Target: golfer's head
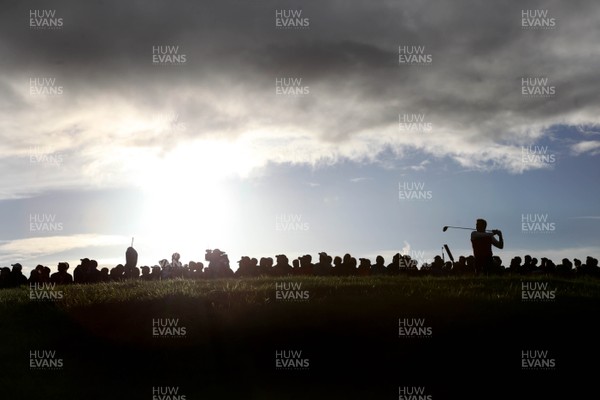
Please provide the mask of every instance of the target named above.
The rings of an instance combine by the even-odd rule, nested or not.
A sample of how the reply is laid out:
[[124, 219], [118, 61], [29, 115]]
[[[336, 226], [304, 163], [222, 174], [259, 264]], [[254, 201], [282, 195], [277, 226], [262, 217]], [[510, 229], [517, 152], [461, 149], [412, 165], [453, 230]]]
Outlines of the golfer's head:
[[486, 230], [487, 226], [487, 221], [483, 219], [477, 219], [476, 224], [476, 230], [479, 232], [483, 232]]

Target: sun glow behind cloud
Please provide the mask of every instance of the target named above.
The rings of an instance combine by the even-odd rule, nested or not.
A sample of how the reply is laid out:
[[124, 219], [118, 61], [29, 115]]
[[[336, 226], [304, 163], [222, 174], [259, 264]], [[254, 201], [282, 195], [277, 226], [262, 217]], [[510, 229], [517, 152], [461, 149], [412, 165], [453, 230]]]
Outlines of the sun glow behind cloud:
[[142, 232], [138, 242], [146, 254], [151, 254], [150, 259], [164, 256], [176, 251], [191, 257], [198, 258], [201, 251], [207, 248], [230, 246], [235, 247], [233, 233], [237, 212], [237, 204], [244, 199], [234, 199], [225, 184], [225, 179], [247, 176], [258, 163], [256, 155], [252, 153], [252, 149], [239, 142], [207, 140], [195, 140], [177, 147], [165, 155], [149, 157], [144, 165], [137, 169], [138, 175], [135, 179], [144, 192], [145, 199], [142, 216]]

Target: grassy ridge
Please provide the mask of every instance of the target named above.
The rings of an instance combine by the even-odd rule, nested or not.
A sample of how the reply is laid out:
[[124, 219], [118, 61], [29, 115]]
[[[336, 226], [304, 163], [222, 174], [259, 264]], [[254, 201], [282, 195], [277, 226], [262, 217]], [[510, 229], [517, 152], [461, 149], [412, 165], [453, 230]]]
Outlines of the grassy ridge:
[[[64, 292], [64, 300], [53, 302], [30, 301], [28, 287], [0, 291], [0, 386], [15, 390], [13, 398], [151, 399], [152, 386], [177, 386], [190, 399], [205, 398], [284, 399], [299, 398], [397, 398], [398, 385], [424, 385], [434, 394], [433, 399], [466, 397], [470, 393], [479, 395], [503, 393], [510, 397], [517, 383], [532, 398], [540, 396], [539, 387], [552, 394], [563, 387], [565, 374], [575, 374], [583, 394], [586, 374], [592, 373], [581, 360], [600, 357], [598, 346], [593, 346], [600, 332], [595, 321], [600, 299], [600, 281], [586, 278], [528, 277], [526, 281], [541, 281], [557, 291], [555, 302], [528, 303], [521, 301], [521, 277], [455, 277], [441, 278], [371, 277], [365, 278], [307, 277], [236, 279], [199, 281], [133, 282], [55, 287]], [[523, 374], [518, 368], [521, 349], [550, 349], [561, 367], [555, 372]], [[27, 362], [30, 349], [56, 349], [66, 363], [62, 371], [30, 371]], [[311, 361], [310, 371], [280, 371], [273, 369], [275, 351], [285, 349], [301, 350]], [[433, 337], [424, 339], [398, 339], [399, 317], [423, 318], [433, 329]], [[179, 340], [152, 337], [152, 321], [156, 318], [177, 318], [187, 329], [187, 335]], [[275, 284], [283, 282], [299, 283], [310, 294], [307, 302], [284, 302], [275, 298]], [[474, 389], [473, 378], [489, 390]], [[497, 387], [499, 375], [504, 385]]]
[[[523, 277], [498, 277], [359, 277], [297, 277], [275, 278], [267, 277], [192, 281], [180, 279], [157, 282], [136, 281], [87, 285], [57, 285], [55, 290], [64, 292], [64, 299], [56, 302], [60, 307], [67, 309], [106, 303], [121, 303], [133, 301], [148, 301], [173, 296], [182, 296], [194, 299], [204, 298], [216, 301], [220, 305], [236, 306], [265, 304], [275, 301], [274, 292], [276, 283], [287, 282], [300, 283], [303, 290], [309, 290], [311, 303], [333, 301], [340, 297], [351, 297], [357, 295], [381, 299], [387, 297], [428, 300], [457, 299], [467, 299], [472, 301], [491, 300], [502, 302], [520, 301], [522, 281], [548, 282], [550, 288], [557, 289], [558, 297], [577, 299], [591, 299], [600, 297], [600, 280], [582, 277], [567, 279], [549, 276]], [[30, 303], [28, 285], [17, 288], [0, 290], [0, 306], [16, 306]]]

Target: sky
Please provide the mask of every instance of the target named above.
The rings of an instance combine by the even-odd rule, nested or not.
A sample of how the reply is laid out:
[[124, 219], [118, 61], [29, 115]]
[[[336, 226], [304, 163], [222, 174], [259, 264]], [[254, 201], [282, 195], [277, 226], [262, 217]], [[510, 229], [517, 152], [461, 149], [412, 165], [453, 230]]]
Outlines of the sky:
[[75, 3], [63, 1], [3, 1], [0, 10], [0, 266], [21, 262], [26, 270], [40, 263], [54, 268], [62, 260], [75, 266], [82, 257], [95, 258], [102, 267], [124, 263], [126, 249], [134, 238], [140, 265], [153, 265], [179, 251], [182, 261], [203, 261], [205, 248], [226, 250], [234, 270], [241, 255], [263, 257], [329, 254], [373, 258], [382, 253], [388, 263], [397, 251], [426, 263], [447, 243], [455, 256], [471, 254], [468, 230], [442, 230], [443, 225], [474, 227], [476, 218], [486, 218], [490, 228], [503, 230], [506, 248], [496, 251], [507, 266], [512, 256], [528, 254], [553, 259], [599, 257], [600, 219], [600, 74], [600, 4], [595, 1], [339, 1], [163, 1], [125, 2], [111, 0]]

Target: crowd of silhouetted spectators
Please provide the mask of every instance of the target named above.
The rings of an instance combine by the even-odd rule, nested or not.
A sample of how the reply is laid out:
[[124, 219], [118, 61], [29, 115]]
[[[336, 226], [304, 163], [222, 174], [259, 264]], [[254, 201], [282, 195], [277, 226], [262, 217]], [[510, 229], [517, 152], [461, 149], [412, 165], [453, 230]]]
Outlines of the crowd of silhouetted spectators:
[[509, 274], [520, 275], [555, 274], [566, 276], [589, 276], [600, 277], [600, 271], [597, 258], [587, 257], [584, 263], [576, 258], [572, 261], [564, 257], [559, 265], [546, 257], [539, 260], [528, 255], [522, 257], [514, 257], [506, 268], [499, 256], [493, 256], [493, 263], [487, 271], [476, 271], [474, 256], [460, 257], [457, 262], [445, 261], [438, 255], [431, 262], [422, 264], [419, 269], [418, 262], [407, 255], [395, 254], [387, 266], [382, 256], [377, 256], [374, 264], [367, 258], [356, 259], [349, 254], [333, 257], [324, 252], [320, 253], [317, 261], [313, 262], [311, 255], [305, 255], [290, 261], [286, 255], [277, 255], [274, 259], [270, 257], [254, 258], [243, 256], [238, 262], [239, 266], [235, 272], [231, 269], [227, 254], [219, 250], [206, 250], [205, 260], [209, 264], [205, 267], [203, 262], [191, 261], [187, 264], [182, 264], [179, 253], [174, 253], [170, 262], [165, 259], [159, 261], [158, 265], [137, 267], [137, 254], [127, 254], [127, 261], [124, 265], [120, 264], [109, 270], [105, 267], [100, 269], [96, 260], [85, 258], [74, 268], [72, 276], [68, 271], [70, 267], [66, 262], [58, 263], [57, 272], [52, 273], [49, 267], [41, 265], [35, 267], [28, 278], [23, 274], [21, 264], [13, 264], [11, 269], [3, 266], [0, 271], [0, 288], [15, 287], [32, 283], [54, 283], [58, 284], [112, 282], [132, 280], [158, 281], [178, 278], [193, 279], [203, 279], [270, 276], [278, 277], [291, 276], [371, 276], [375, 275], [436, 276], [463, 276], [484, 274], [495, 275]]

